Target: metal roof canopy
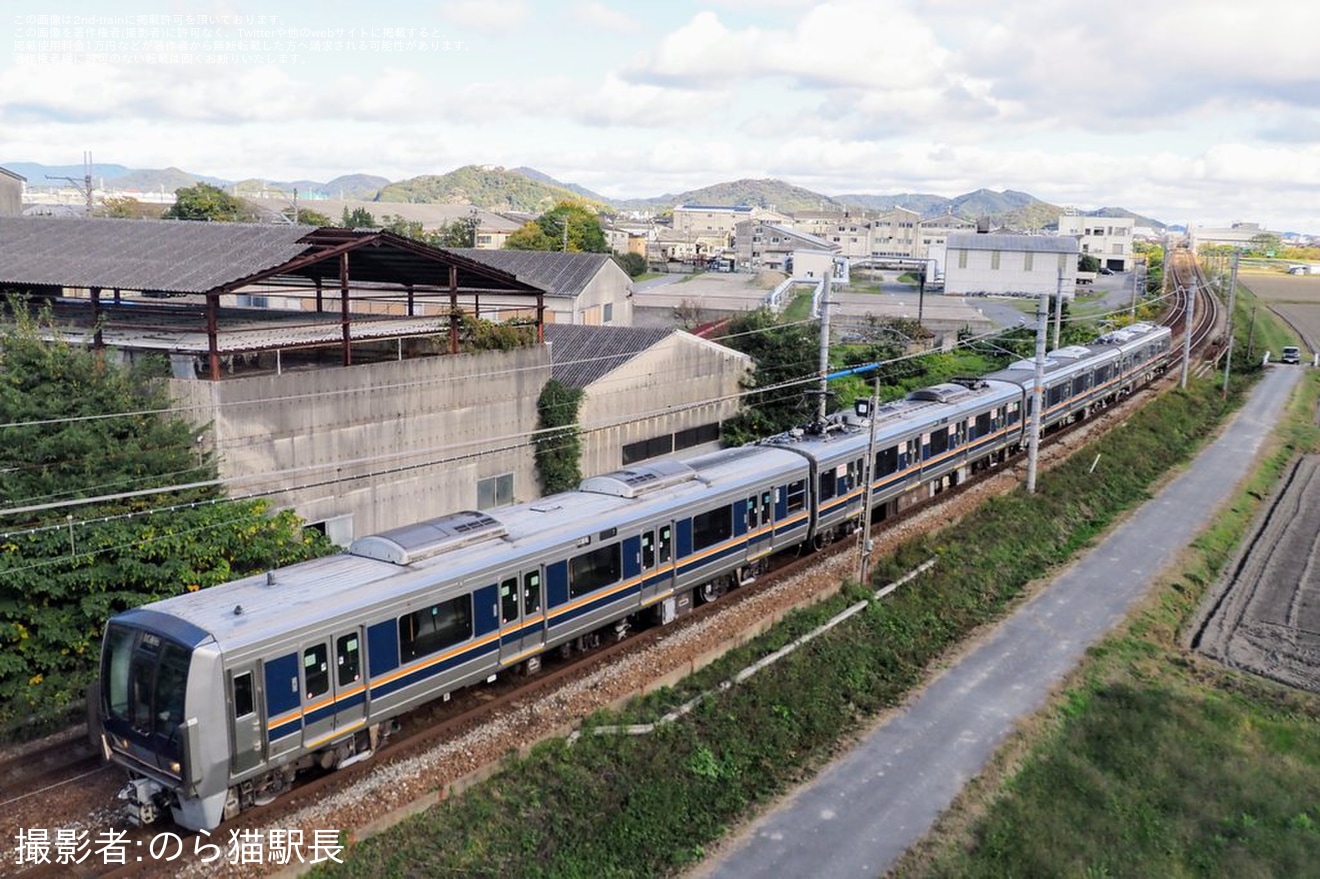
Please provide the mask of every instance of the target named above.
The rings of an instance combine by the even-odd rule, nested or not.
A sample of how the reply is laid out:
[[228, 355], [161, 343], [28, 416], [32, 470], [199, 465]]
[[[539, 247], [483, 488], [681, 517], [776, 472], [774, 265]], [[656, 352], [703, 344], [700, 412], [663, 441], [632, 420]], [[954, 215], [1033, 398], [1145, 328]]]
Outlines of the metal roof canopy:
[[[381, 230], [348, 229], [195, 222], [97, 219], [0, 218], [0, 287], [43, 288], [86, 287], [90, 292], [91, 326], [98, 326], [105, 315], [100, 293], [127, 290], [170, 296], [199, 293], [205, 297], [205, 318], [210, 380], [221, 379], [221, 298], [255, 284], [299, 290], [316, 298], [316, 312], [325, 312], [326, 299], [337, 292], [343, 366], [352, 364], [354, 301], [393, 299], [406, 308], [407, 317], [399, 321], [399, 336], [435, 334], [412, 319], [416, 300], [448, 298], [450, 351], [457, 354], [460, 297], [480, 311], [481, 292], [535, 296], [537, 341], [542, 343], [545, 290], [471, 258]], [[96, 330], [93, 345], [103, 347], [102, 332]], [[370, 319], [377, 324], [390, 316], [375, 313]], [[168, 297], [155, 304], [168, 308]]]

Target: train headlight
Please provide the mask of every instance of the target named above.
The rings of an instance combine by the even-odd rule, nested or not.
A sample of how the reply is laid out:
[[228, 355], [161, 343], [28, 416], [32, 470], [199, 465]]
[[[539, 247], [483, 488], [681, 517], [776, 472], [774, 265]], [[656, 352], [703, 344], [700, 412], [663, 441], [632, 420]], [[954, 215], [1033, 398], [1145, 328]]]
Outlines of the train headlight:
[[177, 776], [181, 776], [181, 764], [177, 761], [172, 761], [169, 765], [170, 772]]

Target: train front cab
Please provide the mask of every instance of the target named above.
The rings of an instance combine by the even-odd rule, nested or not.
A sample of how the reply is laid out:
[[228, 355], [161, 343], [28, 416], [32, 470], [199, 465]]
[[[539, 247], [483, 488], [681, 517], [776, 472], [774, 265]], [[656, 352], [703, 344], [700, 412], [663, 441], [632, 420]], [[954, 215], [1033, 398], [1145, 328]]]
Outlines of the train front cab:
[[140, 825], [151, 824], [167, 809], [176, 824], [189, 829], [213, 828], [221, 821], [227, 789], [228, 744], [224, 724], [219, 651], [209, 634], [179, 619], [153, 611], [133, 610], [117, 617], [107, 627], [103, 644], [97, 711], [101, 741], [104, 757], [128, 769], [130, 780], [120, 792], [129, 820]]

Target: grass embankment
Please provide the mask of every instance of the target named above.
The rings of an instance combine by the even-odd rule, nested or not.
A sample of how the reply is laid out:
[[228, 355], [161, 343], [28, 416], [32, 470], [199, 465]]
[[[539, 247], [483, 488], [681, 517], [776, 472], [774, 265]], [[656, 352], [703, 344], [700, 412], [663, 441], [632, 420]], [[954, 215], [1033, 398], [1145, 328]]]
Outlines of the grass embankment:
[[1181, 643], [1197, 606], [1237, 551], [1264, 502], [1296, 453], [1320, 451], [1320, 431], [1314, 423], [1318, 383], [1309, 377], [1278, 434], [1276, 446], [1216, 522], [1183, 557], [1180, 570], [1156, 588], [1121, 631], [1094, 648], [1047, 713], [999, 757], [995, 769], [967, 789], [928, 843], [909, 853], [898, 876], [1316, 876], [1320, 858], [1320, 698], [1222, 667], [1186, 650]]
[[[744, 683], [708, 699], [689, 716], [646, 737], [586, 736], [571, 746], [561, 741], [546, 743], [481, 785], [351, 849], [341, 875], [640, 876], [672, 874], [702, 857], [703, 847], [828, 760], [846, 740], [881, 711], [895, 705], [919, 682], [930, 664], [977, 627], [1000, 617], [1025, 589], [1148, 495], [1149, 486], [1191, 455], [1227, 411], [1215, 387], [1200, 382], [1189, 392], [1167, 394], [1072, 462], [1041, 476], [1035, 497], [1018, 494], [992, 501], [947, 533], [914, 542], [877, 569], [881, 581], [935, 554], [940, 562], [933, 571]], [[626, 722], [653, 721], [663, 712], [820, 623], [860, 593], [852, 587], [841, 597], [792, 615], [771, 633], [713, 665], [672, 691], [658, 692], [623, 711]], [[1126, 465], [1087, 473], [1095, 452]], [[1149, 770], [1151, 753], [1135, 745], [1124, 753]], [[1078, 702], [1078, 714], [1109, 707], [1094, 698]], [[1078, 819], [1064, 839], [1086, 831], [1086, 820]], [[1225, 763], [1220, 755], [1208, 758], [1206, 772]], [[597, 716], [592, 723], [614, 724], [622, 718]], [[1147, 722], [1165, 717], [1157, 709]], [[1277, 744], [1287, 737], [1266, 736]]]

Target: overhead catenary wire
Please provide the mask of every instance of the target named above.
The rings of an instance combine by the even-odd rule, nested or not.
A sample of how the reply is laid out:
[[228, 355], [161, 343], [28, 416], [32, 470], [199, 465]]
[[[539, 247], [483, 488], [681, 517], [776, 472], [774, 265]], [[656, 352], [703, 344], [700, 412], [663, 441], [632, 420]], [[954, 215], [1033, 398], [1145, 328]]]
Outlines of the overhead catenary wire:
[[[682, 412], [756, 395], [767, 395], [820, 381], [819, 373], [805, 373], [767, 386], [750, 388], [677, 407], [672, 406], [602, 424], [587, 426], [576, 423], [493, 438], [501, 444], [492, 448], [490, 436], [463, 444], [469, 446], [480, 443], [483, 448], [463, 453], [350, 474], [336, 473], [331, 477], [293, 485], [288, 485], [288, 476], [363, 465], [431, 454], [436, 448], [410, 450], [406, 452], [324, 463], [242, 476], [161, 486], [141, 490], [0, 509], [0, 517], [66, 508], [210, 487], [240, 487], [246, 484], [259, 486], [240, 496], [219, 498], [215, 501], [252, 499], [278, 493], [302, 490], [323, 485], [445, 465], [487, 454], [494, 454], [526, 447], [539, 437], [571, 429], [579, 435], [609, 430], [634, 421]], [[938, 352], [920, 351], [853, 368], [827, 376], [834, 379], [849, 373], [868, 371], [884, 365], [925, 356]], [[1012, 333], [1017, 327], [988, 332], [960, 340], [955, 347], [967, 346]], [[263, 490], [259, 487], [262, 480], [280, 480], [279, 486]], [[150, 514], [151, 510], [129, 512], [115, 518], [128, 518]], [[57, 526], [36, 526], [10, 533], [29, 533]], [[748, 332], [755, 333], [780, 329], [784, 325], [776, 325]], [[181, 411], [197, 407], [173, 407], [168, 409], [143, 411]], [[488, 375], [506, 374], [522, 370], [497, 370]], [[452, 451], [455, 446], [451, 441], [443, 447]], [[400, 386], [416, 385], [421, 382], [409, 382]], [[794, 322], [808, 325], [815, 321]], [[787, 395], [773, 399], [792, 399]], [[586, 358], [590, 360], [609, 358]]]

